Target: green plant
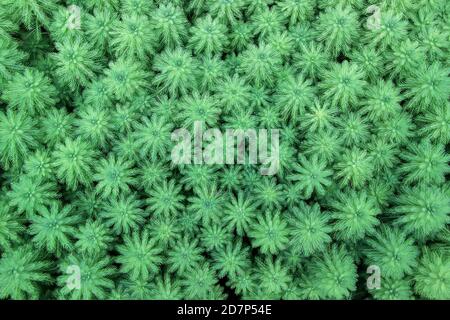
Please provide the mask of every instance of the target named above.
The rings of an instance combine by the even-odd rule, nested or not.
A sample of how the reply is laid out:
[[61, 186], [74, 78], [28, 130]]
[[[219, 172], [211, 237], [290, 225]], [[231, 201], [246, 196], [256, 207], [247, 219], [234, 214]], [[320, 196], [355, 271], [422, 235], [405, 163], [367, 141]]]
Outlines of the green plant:
[[328, 7], [324, 12], [320, 14], [316, 32], [317, 40], [325, 42], [325, 47], [331, 54], [336, 55], [342, 52], [347, 53], [353, 43], [359, 35], [359, 26], [357, 13], [350, 7], [340, 5], [336, 7]]
[[110, 44], [112, 47], [117, 57], [124, 57], [129, 58], [134, 56], [139, 60], [144, 61], [153, 50], [154, 37], [150, 27], [150, 23], [146, 15], [140, 15], [133, 14], [122, 16], [120, 23], [119, 21], [112, 27]]
[[261, 258], [256, 261], [256, 264], [258, 268], [257, 273], [257, 280], [261, 289], [267, 292], [270, 296], [277, 297], [287, 288], [292, 279], [286, 267], [282, 263], [282, 259], [273, 259], [266, 256], [266, 258]]
[[86, 107], [78, 112], [78, 117], [73, 121], [76, 127], [75, 132], [81, 139], [85, 141], [89, 141], [92, 146], [96, 147], [100, 147], [104, 148], [112, 138], [112, 124], [110, 116], [108, 112], [100, 108], [90, 107]]
[[176, 184], [174, 180], [168, 181], [163, 181], [162, 185], [156, 186], [149, 192], [150, 198], [146, 200], [150, 210], [156, 215], [176, 215], [178, 210], [182, 210], [184, 206], [183, 207], [182, 201], [184, 198], [184, 196], [180, 194], [181, 188], [180, 186]]
[[172, 48], [180, 45], [187, 35], [187, 20], [182, 9], [170, 3], [167, 4], [161, 4], [156, 11], [155, 10], [150, 21], [152, 29], [154, 30], [158, 38], [158, 42], [165, 46]]
[[195, 26], [192, 27], [190, 31], [191, 33], [191, 37], [189, 43], [196, 53], [204, 53], [208, 55], [221, 52], [223, 48], [227, 46], [228, 40], [226, 35], [227, 29], [225, 25], [219, 23], [211, 18], [211, 16], [207, 16], [197, 20]]
[[332, 209], [332, 217], [335, 221], [332, 229], [335, 231], [338, 238], [348, 241], [356, 241], [362, 239], [365, 235], [373, 232], [379, 223], [377, 217], [380, 213], [380, 209], [373, 199], [364, 191], [357, 192], [353, 190], [347, 192], [338, 194], [336, 199], [332, 200], [330, 204]]
[[294, 77], [290, 75], [287, 79], [279, 84], [278, 93], [275, 97], [275, 102], [278, 108], [280, 108], [285, 118], [296, 119], [300, 114], [304, 113], [305, 108], [313, 103], [316, 91], [314, 87], [312, 87], [312, 82], [306, 79], [302, 76]]
[[415, 278], [415, 289], [422, 297], [430, 299], [449, 299], [450, 274], [449, 267], [450, 261], [448, 255], [437, 252], [431, 252], [425, 251], [420, 261]]
[[236, 276], [241, 273], [245, 270], [249, 268], [251, 264], [249, 257], [249, 248], [244, 245], [240, 242], [233, 243], [230, 241], [227, 245], [212, 252], [213, 264], [213, 268], [218, 271], [218, 276], [221, 277], [227, 276], [230, 277]]
[[330, 219], [327, 214], [322, 212], [318, 204], [316, 202], [313, 206], [309, 206], [302, 202], [299, 207], [293, 208], [288, 218], [288, 220], [290, 227], [290, 238], [289, 245], [297, 252], [299, 252], [306, 256], [310, 256], [314, 253], [320, 252], [325, 250], [327, 244], [331, 242], [330, 232], [333, 230], [329, 224]]
[[5, 252], [0, 260], [0, 298], [25, 299], [38, 299], [40, 294], [38, 284], [48, 284], [52, 282], [50, 275], [46, 271], [51, 265], [48, 260], [43, 260], [41, 254], [29, 245], [25, 245], [14, 248], [14, 250], [9, 250]]
[[249, 225], [254, 218], [257, 206], [245, 195], [240, 191], [237, 196], [231, 198], [230, 202], [225, 205], [224, 215], [224, 219], [231, 230], [236, 229], [237, 235], [242, 235], [243, 233], [248, 231]]
[[149, 85], [147, 79], [149, 74], [142, 70], [142, 64], [136, 61], [119, 58], [119, 59], [109, 64], [109, 68], [105, 72], [105, 85], [107, 86], [106, 91], [108, 94], [113, 95], [118, 99], [123, 101], [130, 99], [135, 95], [143, 94], [148, 86]]
[[45, 209], [46, 206], [51, 204], [58, 196], [56, 190], [55, 184], [50, 182], [46, 182], [39, 179], [24, 176], [19, 180], [12, 184], [12, 188], [7, 194], [9, 198], [9, 206], [16, 208], [17, 213], [25, 213], [29, 216], [40, 210]]
[[103, 205], [100, 211], [99, 216], [104, 219], [106, 226], [111, 227], [113, 232], [117, 234], [127, 234], [136, 228], [145, 221], [145, 217], [148, 216], [148, 212], [145, 212], [142, 208], [142, 201], [136, 198], [136, 195], [130, 194], [128, 195], [121, 195], [117, 198], [111, 198]]
[[127, 274], [132, 278], [138, 278], [140, 277], [146, 279], [159, 270], [159, 266], [162, 261], [160, 254], [162, 250], [158, 248], [148, 233], [145, 231], [141, 233], [135, 232], [124, 237], [124, 243], [118, 246], [117, 250], [120, 255], [116, 259], [117, 263], [121, 264], [120, 272]]
[[[107, 295], [107, 294], [114, 286], [114, 282], [109, 278], [116, 273], [115, 268], [111, 266], [111, 260], [106, 256], [93, 256], [77, 255], [79, 256], [70, 255], [58, 265], [61, 275], [56, 279], [59, 286], [59, 296], [62, 298], [75, 300], [104, 299]], [[67, 285], [70, 276], [72, 276], [70, 266], [75, 266], [79, 268], [80, 281], [79, 285], [80, 289], [74, 289]]]
[[103, 159], [96, 168], [96, 172], [93, 177], [93, 180], [97, 182], [95, 189], [103, 198], [116, 197], [120, 194], [127, 194], [132, 190], [129, 188], [137, 184], [137, 180], [134, 176], [136, 172], [132, 168], [132, 164], [119, 158], [110, 157], [107, 159]]
[[405, 188], [402, 193], [398, 198], [395, 205], [392, 210], [396, 217], [396, 223], [402, 226], [405, 231], [414, 235], [417, 239], [421, 240], [433, 237], [438, 232], [442, 230], [448, 222], [450, 218], [450, 206], [448, 202], [448, 196], [441, 188], [434, 186], [422, 186], [410, 188]]
[[9, 81], [4, 89], [2, 97], [11, 107], [27, 112], [32, 115], [37, 112], [41, 112], [47, 108], [54, 106], [56, 104], [57, 100], [56, 96], [57, 92], [55, 88], [51, 83], [49, 78], [43, 73], [37, 70], [27, 69], [22, 73], [16, 73], [13, 78]]
[[5, 252], [14, 244], [20, 242], [21, 234], [25, 229], [20, 220], [13, 214], [5, 201], [0, 201], [1, 208], [0, 211], [0, 248]]
[[356, 267], [352, 258], [344, 248], [333, 246], [333, 247], [311, 261], [311, 263], [308, 267], [308, 272], [312, 278], [311, 280], [317, 284], [317, 294], [319, 298], [334, 299], [342, 299], [350, 297], [351, 293], [356, 290]]
[[326, 161], [320, 161], [317, 156], [314, 156], [310, 159], [303, 157], [300, 158], [300, 163], [297, 165], [295, 167], [296, 174], [289, 176], [288, 175], [288, 179], [295, 181], [297, 187], [302, 191], [303, 191], [303, 195], [306, 199], [310, 198], [313, 192], [317, 193], [319, 195], [324, 195], [326, 188], [330, 186], [332, 182], [329, 177], [332, 175], [332, 170], [326, 168]]
[[32, 241], [36, 243], [36, 246], [45, 248], [48, 252], [60, 255], [65, 251], [70, 251], [73, 247], [73, 239], [75, 236], [76, 231], [75, 224], [80, 221], [80, 217], [73, 215], [72, 208], [68, 206], [62, 207], [56, 202], [50, 203], [50, 209], [43, 207], [38, 210], [38, 214], [33, 215], [30, 219], [31, 225], [28, 232], [33, 236]]
[[275, 254], [285, 248], [288, 241], [289, 230], [287, 223], [278, 212], [273, 214], [266, 212], [265, 216], [261, 217], [257, 217], [255, 224], [248, 233], [252, 240], [251, 242], [253, 247], [258, 247], [262, 254], [266, 253]]
[[373, 167], [372, 160], [369, 156], [365, 150], [361, 150], [354, 147], [350, 149], [345, 149], [344, 152], [338, 161], [335, 166], [336, 176], [340, 181], [341, 186], [345, 186], [349, 184], [357, 188], [362, 186], [372, 175]]
[[154, 69], [157, 73], [157, 74], [153, 81], [157, 85], [164, 91], [165, 91], [172, 95], [182, 94], [186, 94], [190, 89], [195, 88], [197, 81], [197, 61], [193, 58], [189, 52], [183, 49], [179, 48], [172, 50], [168, 49], [155, 57]]
[[364, 80], [364, 72], [360, 70], [358, 65], [357, 65], [346, 60], [340, 64], [336, 63], [330, 69], [323, 72], [322, 81], [319, 86], [323, 91], [325, 98], [341, 108], [345, 110], [350, 107], [355, 106], [358, 102], [358, 98], [362, 95], [366, 83]]
[[78, 239], [75, 243], [75, 247], [82, 252], [88, 254], [96, 255], [101, 253], [108, 249], [111, 243], [114, 239], [110, 234], [109, 228], [98, 220], [94, 221], [90, 220], [87, 220], [86, 223], [78, 228], [78, 232], [74, 236]]
[[5, 169], [16, 168], [23, 163], [24, 157], [39, 145], [38, 140], [39, 134], [36, 128], [36, 123], [33, 119], [29, 117], [23, 112], [16, 113], [9, 109], [6, 113], [0, 112], [0, 147], [1, 153], [0, 160], [2, 165]]
[[[169, 271], [176, 272], [181, 275], [187, 273], [189, 274], [194, 268], [195, 270], [204, 259], [202, 255], [201, 256], [202, 250], [198, 245], [198, 240], [193, 239], [189, 239], [187, 236], [182, 239], [178, 240], [171, 250], [167, 253], [168, 257], [167, 260], [169, 268]], [[198, 284], [192, 284], [197, 286]]]
[[405, 175], [405, 182], [409, 183], [422, 182], [426, 184], [442, 184], [445, 179], [445, 175], [450, 172], [450, 167], [448, 164], [450, 157], [445, 153], [443, 145], [437, 144], [432, 144], [426, 140], [416, 145], [411, 145], [408, 151], [410, 151], [400, 156], [406, 162], [399, 168], [399, 172]]
[[383, 286], [380, 288], [371, 290], [371, 293], [375, 299], [380, 300], [412, 300], [412, 291], [410, 281], [403, 279], [398, 279], [382, 278]]
[[79, 184], [88, 185], [92, 182], [93, 166], [93, 161], [97, 154], [93, 147], [79, 138], [74, 140], [67, 138], [63, 144], [59, 144], [53, 154], [54, 159], [54, 164], [58, 178], [67, 184], [68, 187], [75, 190]]
[[406, 274], [411, 274], [416, 266], [416, 262], [419, 251], [414, 244], [414, 240], [405, 236], [407, 235], [398, 229], [383, 227], [380, 231], [375, 234], [373, 238], [366, 241], [368, 247], [366, 251], [368, 265], [378, 265], [383, 273], [384, 277], [392, 279], [401, 279]]
[[57, 43], [56, 46], [58, 53], [53, 54], [52, 58], [55, 60], [56, 69], [55, 74], [63, 84], [68, 86], [70, 89], [75, 90], [82, 86], [86, 86], [90, 81], [94, 79], [97, 73], [101, 70], [101, 66], [98, 60], [98, 52], [88, 44], [82, 43], [80, 39], [72, 41], [67, 40], [61, 43]]
[[253, 45], [243, 52], [240, 61], [240, 70], [246, 79], [258, 86], [263, 85], [272, 86], [275, 82], [275, 74], [279, 69], [282, 62], [281, 58], [278, 52], [269, 45], [264, 43], [262, 43], [258, 46]]

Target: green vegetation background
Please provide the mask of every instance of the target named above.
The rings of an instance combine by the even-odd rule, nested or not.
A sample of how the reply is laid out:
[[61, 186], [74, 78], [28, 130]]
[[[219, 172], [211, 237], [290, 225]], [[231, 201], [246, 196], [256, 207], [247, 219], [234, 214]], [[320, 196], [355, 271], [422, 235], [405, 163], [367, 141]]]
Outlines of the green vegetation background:
[[[450, 299], [450, 212], [449, 153], [450, 129], [449, 80], [450, 2], [445, 0], [195, 0], [191, 1], [107, 0], [0, 0], [0, 299], [223, 299], [230, 295], [245, 299]], [[181, 127], [191, 128], [194, 121], [202, 121], [210, 128], [280, 128], [280, 171], [273, 177], [260, 175], [255, 165], [170, 165], [171, 131]], [[374, 265], [381, 269], [381, 289], [367, 289], [368, 267]], [[81, 268], [80, 289], [71, 289], [66, 282], [71, 279], [70, 266]], [[80, 10], [79, 28], [76, 7], [67, 8], [74, 3]]]

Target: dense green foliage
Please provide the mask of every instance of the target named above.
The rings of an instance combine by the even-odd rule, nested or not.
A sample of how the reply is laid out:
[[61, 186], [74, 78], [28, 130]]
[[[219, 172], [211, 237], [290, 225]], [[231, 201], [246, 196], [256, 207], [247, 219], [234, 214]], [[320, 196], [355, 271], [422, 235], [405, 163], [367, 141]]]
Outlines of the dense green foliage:
[[[224, 299], [231, 296], [247, 299], [450, 299], [450, 77], [450, 2], [446, 0], [153, 0], [0, 0], [0, 299]], [[280, 129], [279, 171], [273, 176], [260, 175], [259, 164], [172, 164], [172, 132], [180, 127], [190, 131], [198, 120], [207, 128], [232, 129]], [[381, 288], [366, 287], [369, 266], [380, 267]], [[79, 288], [69, 287], [73, 265], [80, 269]], [[380, 7], [380, 22], [365, 11], [374, 3]], [[80, 9], [79, 25], [68, 7], [73, 3]]]

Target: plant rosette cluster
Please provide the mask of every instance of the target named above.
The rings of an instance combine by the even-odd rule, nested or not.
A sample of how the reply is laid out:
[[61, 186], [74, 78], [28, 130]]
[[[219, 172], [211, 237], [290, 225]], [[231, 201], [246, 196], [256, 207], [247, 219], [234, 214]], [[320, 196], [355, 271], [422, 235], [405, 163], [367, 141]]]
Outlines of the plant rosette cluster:
[[[450, 154], [450, 79], [450, 2], [445, 0], [160, 0], [0, 0], [0, 299], [224, 299], [231, 297], [254, 299], [450, 299]], [[173, 164], [170, 157], [176, 143], [171, 134], [178, 129], [190, 131], [197, 122], [219, 130], [278, 130], [277, 169], [272, 175], [261, 175], [259, 162]], [[364, 285], [377, 276], [378, 286]]]

